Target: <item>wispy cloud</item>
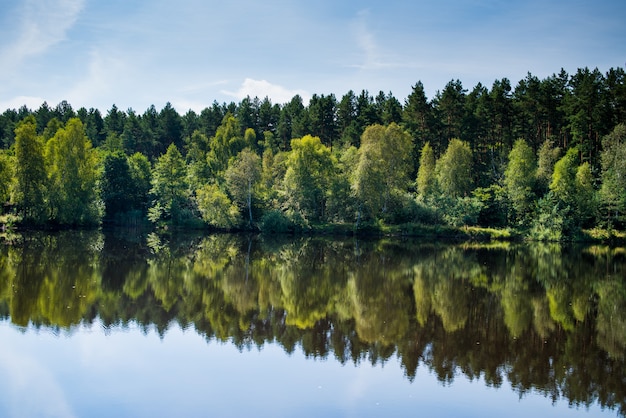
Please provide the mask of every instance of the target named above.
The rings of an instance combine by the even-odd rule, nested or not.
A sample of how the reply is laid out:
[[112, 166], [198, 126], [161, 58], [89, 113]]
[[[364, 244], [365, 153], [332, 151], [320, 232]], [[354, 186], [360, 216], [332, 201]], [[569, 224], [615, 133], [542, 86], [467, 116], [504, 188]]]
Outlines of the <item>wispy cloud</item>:
[[228, 82], [228, 80], [218, 80], [216, 81], [202, 82], [195, 84], [190, 84], [186, 85], [179, 89], [179, 93], [196, 93], [200, 92], [222, 85], [226, 85]]
[[[370, 27], [369, 22], [370, 11], [366, 9], [358, 12], [356, 17], [352, 24], [352, 30], [357, 48], [360, 52], [358, 63], [349, 65], [351, 67], [366, 70], [376, 70], [400, 68], [421, 68], [421, 66], [409, 60], [402, 58], [402, 56], [397, 54], [386, 45], [382, 49], [374, 31]], [[381, 50], [385, 50], [384, 54]]]
[[238, 90], [234, 92], [223, 90], [221, 91], [222, 93], [240, 100], [248, 96], [262, 98], [268, 97], [272, 102], [280, 104], [289, 102], [296, 94], [301, 96], [304, 102], [308, 102], [310, 98], [310, 94], [303, 90], [291, 90], [279, 85], [272, 84], [265, 80], [255, 80], [250, 78], [246, 78]]
[[120, 94], [132, 84], [130, 80], [133, 74], [126, 63], [124, 59], [119, 57], [112, 53], [107, 53], [97, 49], [93, 49], [89, 54], [89, 63], [83, 76], [70, 88], [62, 99], [66, 99], [75, 107], [83, 106], [88, 107], [92, 107], [96, 104], [93, 103], [94, 98], [101, 100], [109, 97], [112, 102], [107, 105], [112, 105], [115, 101], [111, 95]]
[[14, 41], [6, 46], [0, 53], [0, 63], [16, 68], [25, 58], [43, 53], [52, 46], [64, 40], [67, 32], [75, 23], [84, 5], [84, 0], [26, 0], [19, 11], [16, 19], [19, 23], [16, 31], [19, 35]]
[[[38, 109], [45, 99], [41, 97], [29, 96], [25, 96], [21, 95], [23, 96], [18, 96], [5, 100], [0, 101], [0, 111], [8, 109], [18, 109], [25, 105], [29, 109], [34, 110]], [[47, 103], [50, 105], [56, 105], [53, 103]]]
[[0, 369], [2, 376], [11, 382], [8, 399], [12, 401], [8, 405], [4, 405], [3, 410], [9, 412], [9, 416], [52, 416], [64, 418], [72, 418], [77, 417], [68, 401], [65, 391], [51, 370], [34, 357], [26, 353], [20, 352], [10, 346], [11, 338], [9, 338], [9, 346], [3, 346], [3, 356], [0, 356]]

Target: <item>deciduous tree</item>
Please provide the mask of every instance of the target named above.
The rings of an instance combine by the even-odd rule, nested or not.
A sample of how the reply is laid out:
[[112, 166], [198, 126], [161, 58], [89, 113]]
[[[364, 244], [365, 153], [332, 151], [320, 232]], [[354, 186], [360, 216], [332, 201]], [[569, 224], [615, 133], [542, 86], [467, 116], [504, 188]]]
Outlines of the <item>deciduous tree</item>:
[[410, 134], [402, 129], [399, 125], [393, 123], [387, 127], [380, 125], [368, 126], [362, 136], [359, 151], [359, 161], [356, 169], [353, 187], [360, 205], [367, 215], [375, 217], [387, 211], [391, 196], [399, 191], [404, 192], [408, 184], [409, 173], [411, 172], [411, 158], [412, 142]]
[[154, 167], [152, 177], [152, 193], [155, 197], [155, 203], [151, 209], [151, 221], [157, 221], [161, 219], [170, 220], [176, 223], [180, 220], [180, 211], [187, 204], [189, 199], [187, 173], [187, 167], [183, 158], [173, 142], [168, 148], [166, 153], [158, 159]]
[[43, 222], [45, 215], [45, 194], [47, 186], [47, 177], [44, 159], [44, 146], [42, 140], [37, 137], [35, 119], [31, 116], [22, 121], [15, 130], [15, 175], [16, 181], [13, 199], [25, 222]]
[[454, 137], [450, 142], [444, 155], [437, 161], [436, 168], [438, 184], [443, 194], [453, 198], [465, 196], [471, 191], [472, 183], [472, 153], [468, 143]]
[[509, 162], [505, 171], [504, 182], [506, 186], [507, 192], [518, 221], [523, 221], [525, 217], [529, 214], [535, 198], [534, 189], [537, 168], [535, 155], [529, 145], [523, 139], [519, 139], [515, 143], [509, 155]]
[[61, 224], [68, 225], [95, 225], [99, 223], [103, 214], [100, 193], [98, 185], [100, 175], [98, 153], [92, 147], [90, 140], [86, 137], [83, 125], [79, 118], [70, 118], [64, 128], [58, 130], [54, 136], [46, 143], [46, 158], [48, 166], [49, 188], [50, 186], [49, 199], [52, 219]]
[[249, 148], [246, 148], [233, 159], [227, 168], [225, 176], [228, 189], [235, 203], [240, 207], [246, 209], [248, 213], [248, 221], [251, 225], [253, 221], [252, 214], [252, 205], [254, 190], [261, 177], [261, 158]]
[[322, 144], [320, 138], [307, 135], [302, 138], [296, 138], [291, 141], [291, 149], [286, 164], [287, 169], [285, 175], [283, 184], [289, 208], [308, 220], [321, 220], [324, 216], [326, 197], [331, 176], [335, 173], [335, 162], [329, 148]]

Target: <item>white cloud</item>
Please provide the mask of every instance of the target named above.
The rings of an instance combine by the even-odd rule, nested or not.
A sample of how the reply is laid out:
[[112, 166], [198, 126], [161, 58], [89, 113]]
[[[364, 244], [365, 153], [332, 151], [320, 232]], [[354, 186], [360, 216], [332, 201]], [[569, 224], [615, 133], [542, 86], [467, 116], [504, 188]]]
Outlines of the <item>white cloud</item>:
[[63, 99], [68, 100], [73, 107], [77, 108], [81, 106], [90, 107], [109, 106], [114, 103], [100, 103], [104, 100], [110, 99], [110, 96], [125, 90], [130, 82], [132, 75], [128, 73], [128, 68], [123, 58], [118, 57], [114, 54], [105, 53], [99, 50], [95, 49], [89, 53], [90, 58], [88, 67], [85, 76], [74, 84]]
[[224, 90], [221, 91], [222, 93], [235, 98], [241, 100], [248, 96], [252, 98], [257, 97], [261, 99], [268, 97], [274, 104], [283, 104], [289, 102], [296, 94], [302, 96], [303, 102], [307, 103], [310, 98], [310, 94], [303, 90], [291, 90], [279, 85], [272, 84], [265, 80], [255, 80], [250, 78], [246, 78], [241, 86], [236, 92], [232, 92]]
[[[41, 97], [25, 96], [17, 96], [6, 100], [0, 101], [0, 112], [9, 109], [18, 109], [25, 105], [28, 109], [34, 110], [38, 109], [45, 100]], [[57, 105], [54, 103], [47, 103], [52, 106]]]
[[84, 5], [84, 0], [27, 0], [23, 5], [16, 19], [20, 22], [16, 31], [19, 35], [16, 40], [0, 52], [0, 61], [5, 65], [16, 67], [27, 57], [43, 53], [52, 46], [64, 40], [67, 32], [75, 23]]
[[4, 379], [9, 383], [9, 394], [7, 398], [11, 400], [9, 405], [5, 406], [12, 416], [51, 416], [65, 418], [72, 418], [76, 416], [67, 398], [66, 393], [54, 374], [43, 364], [35, 358], [11, 348], [10, 343], [9, 346], [3, 346], [3, 356], [0, 356], [0, 370]]
[[172, 105], [179, 114], [182, 115], [186, 114], [190, 109], [198, 114], [211, 105], [203, 101], [195, 100], [189, 100], [184, 98], [182, 99], [178, 99], [171, 102]]
[[218, 81], [207, 82], [203, 82], [195, 84], [190, 84], [183, 87], [178, 90], [182, 93], [195, 93], [203, 91], [220, 85], [224, 85], [228, 83], [228, 80], [216, 80]]
[[[358, 57], [359, 63], [348, 66], [364, 70], [375, 70], [404, 68], [409, 69], [418, 69], [423, 68], [423, 65], [418, 64], [411, 59], [407, 59], [406, 52], [398, 54], [390, 47], [387, 45], [381, 48], [375, 31], [372, 30], [368, 24], [368, 19], [371, 13], [367, 9], [359, 12], [352, 23], [352, 32], [356, 43], [357, 49], [361, 52]], [[381, 53], [382, 49], [386, 53]], [[390, 43], [395, 44], [395, 42]]]

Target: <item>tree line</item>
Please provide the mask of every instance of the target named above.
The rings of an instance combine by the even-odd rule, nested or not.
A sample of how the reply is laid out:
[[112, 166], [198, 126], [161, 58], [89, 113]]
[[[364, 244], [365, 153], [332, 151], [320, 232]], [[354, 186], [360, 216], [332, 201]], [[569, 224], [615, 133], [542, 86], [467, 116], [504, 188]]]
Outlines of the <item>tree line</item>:
[[0, 199], [15, 221], [30, 225], [97, 225], [103, 222], [140, 222], [146, 219], [158, 224], [234, 229], [251, 227], [279, 231], [307, 228], [317, 223], [345, 223], [357, 225], [413, 223], [515, 227], [538, 239], [563, 239], [591, 226], [623, 228], [626, 205], [626, 167], [622, 156], [626, 151], [626, 74], [622, 68], [611, 68], [607, 73], [583, 68], [570, 75], [563, 71], [541, 80], [530, 73], [514, 87], [507, 78], [495, 81], [490, 89], [479, 83], [469, 92], [459, 80], [452, 80], [429, 101], [421, 82], [416, 83], [403, 104], [390, 93], [348, 92], [338, 100], [334, 94], [312, 96], [307, 106], [299, 95], [283, 105], [248, 97], [237, 103], [215, 103], [198, 113], [191, 110], [181, 116], [169, 102], [159, 112], [153, 105], [140, 115], [132, 109], [121, 111], [114, 104], [104, 117], [98, 109], [74, 109], [65, 101], [52, 108], [45, 102], [37, 109], [9, 109], [0, 115]]

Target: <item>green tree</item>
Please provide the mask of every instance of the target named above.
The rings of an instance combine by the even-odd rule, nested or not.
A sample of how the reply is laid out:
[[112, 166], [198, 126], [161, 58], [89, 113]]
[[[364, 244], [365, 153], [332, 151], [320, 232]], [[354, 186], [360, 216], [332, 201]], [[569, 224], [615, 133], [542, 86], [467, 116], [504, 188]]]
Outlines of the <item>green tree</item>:
[[416, 184], [418, 193], [422, 198], [426, 199], [433, 196], [435, 192], [436, 182], [436, 177], [435, 172], [436, 162], [433, 150], [429, 142], [426, 142], [422, 149], [420, 158]]
[[372, 125], [367, 127], [362, 136], [359, 152], [359, 161], [356, 168], [353, 187], [360, 205], [367, 215], [375, 217], [388, 211], [391, 198], [394, 194], [405, 192], [408, 185], [411, 169], [412, 141], [409, 133], [403, 130], [399, 125], [393, 123], [387, 127], [380, 125]]
[[134, 185], [135, 192], [133, 196], [133, 202], [132, 207], [140, 211], [144, 215], [146, 214], [149, 203], [149, 196], [152, 186], [152, 169], [149, 159], [143, 154], [138, 152], [128, 157], [128, 163], [130, 172]]
[[557, 199], [563, 203], [564, 207], [574, 207], [576, 199], [576, 174], [579, 160], [578, 149], [574, 147], [568, 150], [565, 156], [556, 162], [554, 169], [552, 180], [549, 187]]
[[492, 88], [489, 94], [490, 113], [489, 118], [489, 135], [492, 139], [492, 144], [502, 146], [506, 150], [512, 149], [512, 127], [513, 107], [510, 93], [511, 89], [510, 81], [506, 78], [494, 81]]
[[210, 151], [208, 157], [209, 166], [213, 175], [221, 180], [228, 165], [229, 160], [240, 152], [246, 145], [244, 139], [241, 134], [241, 127], [237, 118], [228, 112], [224, 118], [221, 125], [217, 129], [216, 133], [210, 140]]
[[204, 221], [215, 227], [224, 229], [228, 229], [238, 226], [240, 221], [239, 210], [235, 204], [233, 204], [224, 191], [221, 190], [217, 184], [206, 184], [196, 191], [196, 196], [199, 210]]
[[341, 101], [337, 104], [337, 108], [336, 112], [337, 116], [337, 125], [341, 142], [346, 146], [355, 145], [353, 146], [358, 146], [359, 137], [361, 133], [357, 130], [356, 111], [356, 97], [353, 91], [351, 90], [342, 97]]
[[518, 221], [523, 221], [525, 217], [529, 214], [535, 199], [535, 196], [533, 192], [536, 175], [536, 161], [534, 153], [525, 140], [519, 139], [515, 143], [509, 155], [509, 161], [505, 173], [504, 182], [506, 186], [507, 192]]
[[602, 177], [602, 185], [600, 189], [600, 199], [605, 208], [607, 215], [607, 220], [612, 223], [618, 220], [620, 215], [626, 211], [626, 125], [620, 124], [614, 128], [612, 132], [604, 137], [602, 141], [603, 149], [601, 155]]
[[537, 187], [540, 193], [544, 193], [548, 191], [550, 182], [551, 183], [553, 174], [554, 166], [560, 157], [561, 152], [561, 148], [555, 146], [551, 140], [545, 140], [540, 147], [538, 153], [538, 163], [536, 175], [537, 177]]
[[291, 149], [286, 164], [287, 169], [284, 178], [283, 185], [287, 201], [287, 207], [306, 220], [321, 220], [324, 216], [327, 193], [330, 180], [334, 174], [336, 162], [329, 148], [322, 144], [320, 138], [307, 135], [302, 138], [296, 138], [291, 141]]
[[6, 152], [4, 150], [0, 150], [0, 204], [3, 204], [9, 201], [12, 187], [13, 180], [13, 176], [14, 164], [12, 157]]
[[154, 222], [161, 220], [170, 220], [177, 224], [181, 219], [181, 211], [189, 202], [188, 184], [187, 175], [187, 167], [183, 158], [175, 144], [171, 143], [166, 153], [158, 159], [154, 167], [152, 175], [152, 188], [151, 192], [155, 197], [155, 201], [150, 211], [150, 219]]
[[180, 151], [183, 147], [183, 126], [181, 117], [173, 107], [169, 101], [166, 104], [159, 114], [159, 129], [160, 137], [158, 138], [158, 142], [163, 150], [169, 143], [174, 143]]
[[583, 226], [590, 226], [595, 217], [597, 209], [597, 202], [596, 193], [593, 185], [594, 179], [589, 162], [586, 162], [578, 167], [576, 174], [576, 207], [580, 221]]
[[125, 121], [123, 132], [120, 136], [124, 150], [127, 155], [131, 155], [136, 152], [141, 152], [147, 155], [152, 149], [152, 145], [142, 142], [146, 139], [143, 133], [142, 125], [140, 119], [134, 111], [129, 110], [128, 115]]
[[604, 77], [597, 68], [591, 71], [588, 67], [577, 71], [569, 80], [570, 94], [566, 95], [564, 105], [567, 115], [568, 127], [572, 135], [573, 144], [577, 146], [582, 157], [597, 167], [600, 147], [600, 140], [604, 134], [609, 133], [607, 107], [607, 96]]
[[454, 137], [450, 142], [445, 153], [437, 162], [436, 167], [437, 179], [441, 192], [445, 195], [449, 197], [455, 198], [464, 196], [470, 193], [472, 185], [472, 153], [468, 143]]
[[254, 190], [261, 177], [261, 159], [256, 153], [249, 148], [246, 148], [235, 157], [231, 162], [225, 173], [226, 183], [229, 191], [234, 201], [239, 207], [247, 209], [249, 225], [253, 223], [252, 210], [252, 206]]
[[331, 179], [327, 202], [327, 215], [329, 220], [337, 222], [346, 221], [352, 221], [356, 212], [354, 195], [351, 188], [352, 182], [352, 176], [358, 163], [358, 150], [353, 146], [341, 149], [339, 152], [335, 152], [337, 163], [337, 168], [336, 173]]
[[446, 84], [442, 92], [438, 92], [433, 102], [435, 113], [438, 117], [441, 128], [441, 132], [439, 136], [443, 140], [437, 143], [431, 142], [431, 146], [434, 148], [436, 155], [441, 155], [446, 147], [448, 142], [454, 138], [461, 138], [463, 119], [464, 121], [466, 90], [464, 89], [460, 80], [452, 80]]
[[102, 197], [105, 208], [105, 219], [112, 220], [116, 215], [133, 210], [133, 200], [136, 193], [135, 187], [126, 155], [118, 151], [118, 152], [107, 154], [104, 159], [104, 168], [102, 180]]
[[47, 187], [47, 176], [44, 158], [44, 145], [42, 140], [37, 137], [35, 119], [31, 116], [22, 121], [15, 130], [15, 177], [16, 181], [13, 199], [25, 222], [33, 222], [38, 223], [44, 221], [45, 213], [45, 194]]
[[54, 117], [49, 120], [44, 129], [42, 135], [44, 141], [47, 141], [54, 136], [59, 129], [63, 128], [63, 124], [60, 120], [55, 117]]
[[277, 134], [279, 141], [279, 147], [281, 151], [288, 151], [289, 149], [290, 141], [294, 138], [301, 137], [307, 133], [303, 131], [309, 130], [308, 129], [306, 120], [305, 109], [301, 95], [295, 95], [290, 102], [284, 105], [281, 110], [277, 130]]
[[211, 180], [211, 171], [209, 166], [208, 157], [210, 149], [209, 140], [206, 135], [197, 130], [192, 133], [187, 145], [187, 153], [186, 157], [188, 165], [188, 171], [190, 186], [191, 190], [196, 190]]
[[103, 121], [104, 127], [104, 132], [103, 136], [105, 137], [110, 134], [114, 134], [121, 135], [124, 129], [126, 114], [118, 109], [116, 105], [114, 104], [105, 117]]
[[70, 118], [63, 129], [59, 129], [54, 136], [46, 143], [46, 155], [50, 188], [49, 199], [52, 219], [61, 224], [68, 225], [94, 225], [99, 223], [102, 217], [102, 203], [98, 186], [100, 179], [100, 164], [97, 151], [93, 149], [90, 140], [86, 137], [83, 125], [79, 118]]
[[555, 165], [552, 181], [550, 185], [550, 189], [555, 199], [564, 221], [563, 230], [565, 236], [569, 236], [582, 226], [593, 214], [595, 210], [595, 194], [592, 183], [593, 177], [588, 163], [579, 166], [579, 150], [575, 147], [568, 150], [565, 156], [558, 161]]
[[331, 148], [336, 140], [337, 134], [336, 112], [337, 102], [335, 96], [331, 94], [327, 96], [323, 95], [319, 96], [314, 94], [311, 99], [308, 107], [310, 122], [310, 134], [319, 137], [323, 144]]

